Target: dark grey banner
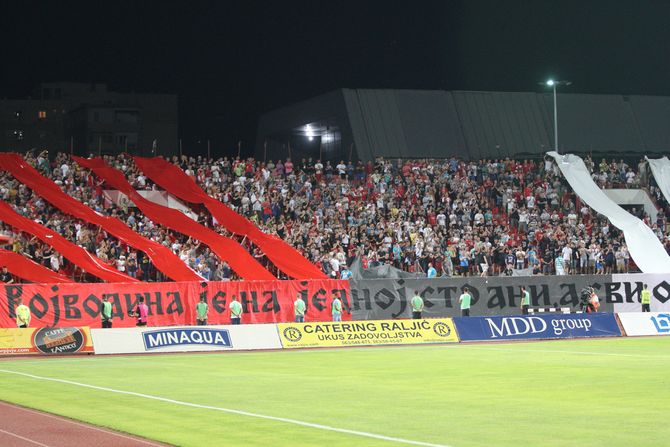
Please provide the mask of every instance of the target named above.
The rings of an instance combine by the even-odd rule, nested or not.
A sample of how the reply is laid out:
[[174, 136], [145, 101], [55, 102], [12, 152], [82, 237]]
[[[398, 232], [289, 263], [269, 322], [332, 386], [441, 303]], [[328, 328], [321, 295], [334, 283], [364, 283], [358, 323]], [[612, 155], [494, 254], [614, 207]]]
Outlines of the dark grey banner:
[[[582, 288], [593, 285], [600, 299], [602, 312], [613, 312], [613, 303], [617, 298], [612, 296], [613, 284], [611, 275], [583, 275], [567, 276], [493, 277], [488, 278], [470, 277], [423, 279], [401, 279], [351, 280], [351, 305], [353, 320], [407, 318], [411, 317], [410, 301], [416, 289], [424, 300], [424, 317], [447, 317], [460, 316], [459, 298], [464, 287], [469, 287], [472, 298], [471, 315], [511, 315], [520, 314], [521, 286], [525, 286], [531, 295], [531, 307], [569, 307], [573, 310], [579, 310], [579, 296]], [[625, 293], [626, 288], [622, 286], [620, 292]]]

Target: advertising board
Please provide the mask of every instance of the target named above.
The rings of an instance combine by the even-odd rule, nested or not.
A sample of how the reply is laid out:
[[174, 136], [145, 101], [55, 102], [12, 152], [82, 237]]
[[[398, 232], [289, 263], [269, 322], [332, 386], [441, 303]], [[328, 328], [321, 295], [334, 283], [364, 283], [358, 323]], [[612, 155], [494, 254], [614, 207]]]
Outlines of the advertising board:
[[60, 354], [93, 353], [93, 348], [89, 327], [63, 327], [61, 328], [8, 328], [0, 329], [0, 355], [15, 354], [36, 354], [49, 355]]
[[277, 325], [283, 348], [354, 346], [395, 344], [438, 343], [458, 342], [458, 336], [451, 318], [439, 319], [359, 321], [339, 322], [282, 323]]
[[118, 354], [141, 353], [216, 351], [268, 349], [280, 349], [281, 345], [275, 324], [257, 324], [255, 325], [197, 326], [185, 326], [137, 328], [101, 329], [91, 329], [95, 354]]
[[662, 313], [657, 312], [645, 313], [635, 313], [628, 312], [617, 314], [627, 336], [641, 336], [664, 335], [670, 335], [670, 312]]
[[541, 314], [530, 316], [503, 316], [455, 318], [454, 321], [460, 337], [461, 341], [491, 341], [529, 339], [543, 339], [589, 337], [622, 336], [620, 329], [613, 314], [605, 313], [581, 314]]

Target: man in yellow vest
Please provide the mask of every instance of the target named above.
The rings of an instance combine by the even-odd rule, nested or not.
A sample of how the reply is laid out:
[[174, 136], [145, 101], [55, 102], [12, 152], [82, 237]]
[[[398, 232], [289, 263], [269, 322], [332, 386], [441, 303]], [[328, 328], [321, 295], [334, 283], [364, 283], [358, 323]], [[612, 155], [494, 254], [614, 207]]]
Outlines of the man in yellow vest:
[[18, 305], [16, 308], [16, 322], [18, 328], [28, 328], [30, 324], [31, 318], [31, 312], [28, 306], [24, 305], [22, 300], [20, 297], [18, 300]]
[[647, 284], [644, 284], [643, 290], [642, 290], [640, 294], [641, 298], [641, 302], [642, 312], [650, 312], [650, 307], [651, 293], [648, 288]]

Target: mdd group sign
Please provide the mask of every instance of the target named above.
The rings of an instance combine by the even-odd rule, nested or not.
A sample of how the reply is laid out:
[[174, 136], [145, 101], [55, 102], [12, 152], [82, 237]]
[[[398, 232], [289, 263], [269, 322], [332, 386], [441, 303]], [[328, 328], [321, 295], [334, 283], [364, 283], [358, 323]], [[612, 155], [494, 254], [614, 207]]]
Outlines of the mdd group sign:
[[454, 319], [461, 341], [492, 341], [522, 339], [543, 339], [593, 337], [622, 336], [620, 329], [613, 314], [605, 313], [596, 313], [594, 314], [552, 314], [528, 316], [507, 316], [456, 318]]
[[322, 347], [402, 344], [433, 343], [459, 342], [452, 318], [442, 318], [440, 319], [408, 320], [388, 320], [345, 322], [286, 323], [277, 325], [283, 348]]

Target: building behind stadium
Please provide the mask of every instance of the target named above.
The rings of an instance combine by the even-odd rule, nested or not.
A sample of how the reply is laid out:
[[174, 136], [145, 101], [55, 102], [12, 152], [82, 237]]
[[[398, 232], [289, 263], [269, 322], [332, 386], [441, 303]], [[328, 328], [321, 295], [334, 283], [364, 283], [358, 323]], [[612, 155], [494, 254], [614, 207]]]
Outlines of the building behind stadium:
[[21, 99], [0, 99], [0, 150], [23, 152], [31, 149], [70, 152], [86, 156], [90, 153], [113, 154], [128, 152], [145, 155], [156, 153], [163, 155], [176, 154], [178, 145], [178, 103], [176, 95], [143, 93], [123, 93], [108, 91], [106, 84], [59, 82], [55, 83], [43, 83], [37, 86], [30, 97]]

